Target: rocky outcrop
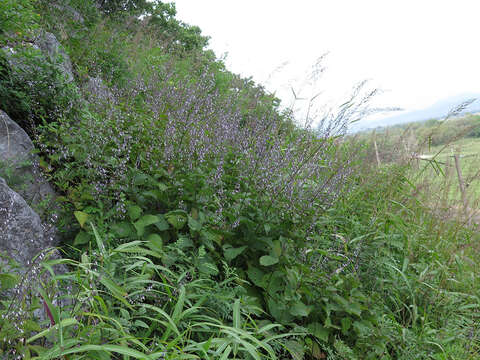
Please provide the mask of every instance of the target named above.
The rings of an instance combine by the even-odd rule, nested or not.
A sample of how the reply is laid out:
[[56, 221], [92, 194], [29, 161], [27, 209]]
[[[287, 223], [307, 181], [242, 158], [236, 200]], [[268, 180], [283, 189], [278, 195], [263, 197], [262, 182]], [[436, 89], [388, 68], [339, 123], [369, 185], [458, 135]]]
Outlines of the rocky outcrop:
[[[42, 275], [40, 262], [45, 259], [48, 250], [48, 258], [60, 258], [59, 252], [51, 248], [60, 245], [60, 239], [51, 217], [43, 220], [29, 204], [40, 210], [42, 217], [55, 215], [55, 193], [40, 171], [38, 158], [32, 153], [34, 147], [32, 141], [21, 127], [8, 117], [6, 113], [0, 110], [0, 175], [8, 178], [8, 184], [4, 178], [0, 177], [0, 273], [16, 274], [23, 279], [12, 289], [0, 290], [0, 298], [15, 298], [19, 300], [14, 302], [14, 306], [20, 306], [22, 299], [28, 302], [32, 301], [29, 294], [40, 285], [40, 274], [43, 284], [47, 283], [50, 278], [46, 271]], [[58, 290], [58, 297], [54, 299], [54, 303], [63, 306], [70, 304], [68, 299], [60, 300], [67, 292]], [[42, 322], [48, 320], [45, 311], [41, 308], [34, 311], [33, 315]], [[68, 268], [63, 265], [55, 265], [52, 270], [57, 274], [63, 274], [68, 272]], [[58, 287], [64, 286], [57, 282]]]
[[60, 43], [53, 34], [45, 31], [43, 31], [35, 38], [34, 43], [51, 62], [58, 65], [60, 69], [65, 76], [65, 79], [69, 82], [73, 81], [73, 69], [71, 61], [69, 57], [64, 50]]
[[[60, 258], [58, 251], [51, 247], [59, 246], [55, 228], [51, 226], [45, 226], [40, 218], [18, 193], [9, 188], [4, 179], [0, 177], [0, 273], [18, 274], [23, 280], [17, 283], [13, 289], [7, 288], [0, 292], [0, 298], [16, 299], [13, 304], [15, 309], [21, 306], [23, 301], [32, 302], [31, 294], [41, 283], [46, 284], [51, 278], [48, 272], [42, 271], [40, 263], [47, 258], [52, 259]], [[65, 297], [66, 293], [61, 282], [57, 281], [57, 291], [53, 301], [54, 305], [66, 306], [72, 303]], [[42, 322], [47, 321], [47, 313], [41, 308], [34, 311], [33, 315]], [[64, 265], [56, 265], [52, 267], [55, 274], [64, 274], [68, 272], [68, 268]], [[15, 315], [19, 311], [12, 311], [11, 317]], [[4, 287], [0, 281], [0, 291]], [[11, 321], [18, 321], [12, 317]]]
[[[73, 67], [70, 59], [59, 42], [53, 34], [42, 30], [35, 37], [31, 43], [27, 43], [34, 49], [38, 50], [38, 54], [42, 58], [41, 61], [44, 61], [43, 57], [50, 63], [56, 66], [64, 76], [66, 83], [74, 81]], [[28, 81], [29, 74], [43, 70], [39, 66], [18, 55], [14, 47], [8, 46], [2, 47], [2, 49], [11, 67], [16, 70], [19, 76], [26, 77], [24, 81]]]
[[55, 197], [55, 193], [53, 189], [41, 173], [39, 163], [38, 157], [32, 154], [34, 147], [31, 140], [23, 129], [17, 124], [4, 112], [0, 110], [0, 175], [7, 179], [9, 186], [13, 188], [25, 199], [27, 203], [38, 209], [42, 206], [52, 207]]
[[0, 230], [0, 251], [6, 254], [21, 265], [28, 266], [37, 255], [43, 250], [50, 247], [58, 245], [56, 238], [52, 233], [51, 229], [44, 227], [40, 218], [32, 209], [20, 195], [11, 189], [3, 178], [0, 178]]

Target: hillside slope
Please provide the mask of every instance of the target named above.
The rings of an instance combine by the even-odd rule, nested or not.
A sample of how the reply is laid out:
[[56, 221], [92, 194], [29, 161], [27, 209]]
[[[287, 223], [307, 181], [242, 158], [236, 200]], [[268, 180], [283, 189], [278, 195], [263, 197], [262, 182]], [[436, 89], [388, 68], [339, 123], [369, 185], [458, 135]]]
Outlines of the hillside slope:
[[[478, 233], [456, 221], [444, 221], [431, 212], [411, 183], [412, 169], [406, 164], [378, 165], [370, 160], [371, 146], [344, 138], [346, 126], [361, 111], [362, 101], [347, 102], [325, 127], [318, 131], [300, 128], [289, 111], [279, 111], [279, 100], [248, 79], [233, 74], [205, 47], [208, 41], [198, 28], [177, 20], [174, 5], [158, 1], [132, 0], [1, 0], [0, 5], [0, 108], [33, 138], [40, 167], [57, 194], [54, 207], [39, 204], [47, 219], [54, 215], [61, 238], [62, 258], [34, 263], [23, 277], [5, 268], [0, 269], [0, 356], [6, 359], [473, 359], [480, 356]], [[53, 56], [46, 56], [37, 39], [59, 40]], [[2, 165], [0, 175], [12, 187], [11, 169]], [[54, 275], [52, 265], [65, 265], [69, 271]], [[3, 209], [1, 227], [14, 219]], [[38, 275], [52, 273], [48, 281]]]

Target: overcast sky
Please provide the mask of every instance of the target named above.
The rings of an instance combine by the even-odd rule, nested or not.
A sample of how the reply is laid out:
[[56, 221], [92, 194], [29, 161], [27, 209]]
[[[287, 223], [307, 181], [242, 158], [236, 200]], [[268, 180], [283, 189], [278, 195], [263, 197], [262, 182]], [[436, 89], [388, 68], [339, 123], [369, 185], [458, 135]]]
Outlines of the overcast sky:
[[[229, 70], [247, 77], [252, 76], [255, 81], [264, 84], [269, 91], [274, 92], [288, 105], [292, 97], [291, 86], [299, 97], [307, 97], [322, 90], [321, 101], [343, 100], [355, 84], [363, 80], [370, 80], [370, 86], [381, 89], [385, 92], [377, 98], [375, 106], [396, 106], [411, 110], [425, 107], [443, 98], [467, 92], [478, 92], [480, 88], [480, 29], [480, 0], [310, 0], [240, 0], [175, 0], [179, 19], [190, 24], [199, 26], [205, 35], [211, 36], [210, 47], [219, 56], [227, 52], [226, 64]], [[318, 58], [324, 53], [329, 53], [323, 62], [326, 71], [314, 90], [301, 85]]]

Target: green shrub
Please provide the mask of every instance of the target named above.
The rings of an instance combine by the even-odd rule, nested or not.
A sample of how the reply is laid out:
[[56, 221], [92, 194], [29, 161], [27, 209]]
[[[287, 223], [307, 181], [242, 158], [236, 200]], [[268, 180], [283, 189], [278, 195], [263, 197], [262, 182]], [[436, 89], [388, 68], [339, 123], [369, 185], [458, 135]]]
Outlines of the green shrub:
[[79, 100], [75, 84], [67, 81], [64, 73], [55, 63], [51, 63], [40, 51], [26, 46], [12, 47], [12, 52], [0, 51], [0, 108], [4, 111], [30, 134], [34, 132], [35, 127], [45, 122], [50, 122], [62, 117], [72, 117], [72, 113], [76, 111], [76, 107]]

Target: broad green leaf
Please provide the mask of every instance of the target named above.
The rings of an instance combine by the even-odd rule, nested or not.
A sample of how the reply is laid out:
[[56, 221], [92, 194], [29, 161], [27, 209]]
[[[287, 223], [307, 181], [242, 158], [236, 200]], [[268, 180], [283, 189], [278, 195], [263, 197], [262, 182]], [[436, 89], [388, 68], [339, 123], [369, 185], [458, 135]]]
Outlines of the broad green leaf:
[[91, 235], [84, 231], [80, 231], [76, 236], [73, 245], [76, 246], [85, 244], [89, 242], [91, 238]]
[[269, 255], [265, 255], [260, 258], [260, 264], [264, 266], [270, 266], [275, 264], [278, 263], [279, 259], [276, 257], [274, 257]]
[[267, 300], [267, 304], [268, 310], [270, 313], [276, 320], [277, 321], [281, 323], [286, 323], [290, 322], [294, 319], [292, 315], [291, 315], [286, 307], [283, 299], [277, 299], [278, 301], [274, 300], [273, 298], [269, 297]]
[[158, 190], [150, 190], [142, 192], [142, 195], [146, 197], [147, 198], [151, 198], [154, 200], [160, 200], [162, 197], [162, 193]]
[[353, 323], [353, 327], [356, 333], [361, 336], [366, 336], [371, 333], [372, 329], [372, 323], [366, 320], [359, 320], [361, 321], [356, 321]]
[[273, 248], [272, 246], [273, 253], [275, 256], [275, 257], [279, 258], [281, 256], [282, 252], [282, 247], [281, 242], [280, 240], [276, 240], [274, 241], [273, 242]]
[[136, 233], [135, 229], [131, 223], [127, 222], [117, 222], [119, 223], [114, 223], [111, 227], [114, 232], [118, 237], [122, 238], [131, 237], [135, 235], [136, 235]]
[[301, 302], [297, 302], [291, 307], [290, 312], [293, 316], [302, 317], [307, 317], [311, 311], [313, 309]]
[[342, 317], [341, 322], [342, 329], [342, 333], [345, 335], [347, 335], [352, 323], [352, 321], [350, 317]]
[[135, 326], [144, 328], [148, 329], [150, 328], [149, 325], [148, 325], [144, 322], [140, 320], [135, 320], [134, 324], [133, 325]]
[[299, 341], [290, 340], [285, 343], [285, 346], [292, 356], [293, 360], [303, 360], [305, 354], [303, 345], [298, 342]]
[[163, 241], [161, 236], [157, 234], [150, 234], [147, 238], [147, 246], [151, 249], [155, 251], [161, 252], [162, 250], [163, 245]]
[[83, 228], [85, 223], [87, 220], [89, 216], [90, 215], [86, 213], [81, 211], [75, 211], [74, 214], [75, 217], [82, 228]]
[[188, 216], [188, 225], [190, 229], [191, 230], [195, 232], [199, 232], [201, 230], [202, 226], [202, 224], [193, 218], [194, 217]]
[[142, 173], [138, 173], [140, 174], [135, 175], [133, 181], [134, 184], [138, 186], [139, 185], [143, 185], [147, 183], [149, 178], [146, 174]]
[[328, 329], [327, 329], [319, 323], [318, 322], [314, 322], [307, 325], [308, 330], [317, 338], [323, 341], [324, 342], [328, 342], [329, 333]]
[[142, 213], [142, 209], [139, 206], [135, 205], [131, 205], [130, 207], [129, 205], [127, 212], [128, 210], [129, 219], [130, 217], [131, 221], [135, 221], [140, 217]]
[[263, 281], [265, 273], [257, 267], [249, 266], [247, 271], [247, 275], [248, 277], [256, 286], [263, 287], [265, 286], [264, 281]]
[[157, 216], [159, 220], [154, 224], [157, 228], [157, 229], [161, 231], [165, 231], [169, 229], [169, 225], [165, 218], [163, 214], [162, 214], [157, 215]]
[[320, 349], [320, 347], [317, 342], [313, 342], [311, 352], [312, 350], [312, 354], [313, 358], [318, 360], [323, 359], [327, 359], [327, 355]]
[[201, 233], [201, 238], [202, 242], [208, 249], [213, 250], [215, 249], [214, 244], [215, 243], [220, 246], [222, 242], [223, 238], [221, 235], [209, 229], [209, 230], [202, 229], [200, 235]]
[[187, 216], [185, 212], [183, 211], [175, 210], [177, 211], [173, 211], [166, 214], [165, 215], [166, 220], [176, 229], [178, 230], [183, 228], [187, 222]]
[[145, 232], [145, 228], [150, 225], [155, 224], [159, 221], [159, 217], [154, 215], [147, 214], [147, 215], [142, 216], [139, 220], [134, 223], [134, 225], [137, 231], [137, 235], [142, 237]]
[[350, 313], [348, 314], [353, 314], [359, 316], [361, 316], [362, 310], [361, 305], [358, 303], [349, 303], [345, 306], [344, 307], [346, 312]]
[[237, 247], [239, 248], [233, 248], [231, 245], [227, 244], [223, 246], [224, 254], [225, 257], [227, 261], [231, 261], [244, 252], [247, 247], [248, 246]]

